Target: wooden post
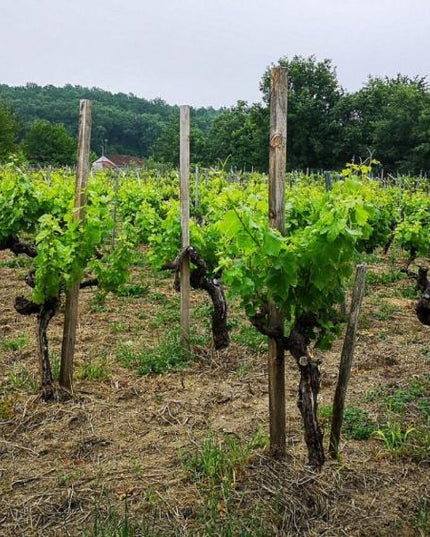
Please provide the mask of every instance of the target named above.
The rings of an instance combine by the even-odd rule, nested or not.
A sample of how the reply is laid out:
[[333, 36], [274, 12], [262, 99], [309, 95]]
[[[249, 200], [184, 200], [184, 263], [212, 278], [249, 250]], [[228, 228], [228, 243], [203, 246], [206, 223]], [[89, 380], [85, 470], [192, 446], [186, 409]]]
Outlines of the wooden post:
[[199, 168], [200, 167], [196, 166], [195, 173], [195, 208], [198, 208], [199, 204]]
[[112, 242], [112, 246], [114, 246], [116, 237], [117, 217], [118, 202], [119, 188], [119, 182], [120, 174], [119, 170], [115, 170], [114, 175], [114, 205], [112, 218], [113, 218]]
[[[190, 157], [190, 111], [189, 106], [180, 106], [180, 151], [181, 209], [181, 218], [182, 248], [186, 248], [190, 246], [189, 223], [189, 179]], [[180, 278], [181, 302], [180, 322], [181, 326], [181, 334], [183, 346], [186, 351], [190, 351], [190, 268], [189, 257], [185, 256], [181, 265]]]
[[[87, 100], [80, 100], [79, 127], [79, 133], [77, 163], [74, 206], [74, 219], [83, 222], [85, 218], [86, 193], [88, 176], [90, 163], [89, 162], [91, 127], [92, 120], [91, 113], [91, 101]], [[70, 391], [72, 389], [73, 375], [73, 364], [78, 316], [78, 306], [80, 282], [78, 281], [72, 285], [67, 294], [65, 308], [60, 372], [59, 379], [60, 386]]]
[[324, 172], [325, 184], [325, 190], [328, 191], [332, 190], [332, 179], [331, 172], [327, 171]]
[[[277, 67], [271, 69], [270, 122], [269, 171], [269, 223], [272, 228], [277, 228], [283, 235], [285, 232], [285, 185], [286, 163], [287, 111], [287, 72], [285, 68]], [[284, 356], [284, 346], [278, 344], [275, 339], [269, 337], [269, 349], [268, 364], [269, 386], [270, 438], [270, 448], [273, 455], [278, 456], [285, 455], [286, 445], [285, 367]], [[279, 326], [283, 331], [283, 317], [277, 310], [274, 304], [269, 303], [269, 321], [272, 326]]]
[[361, 306], [364, 293], [367, 268], [366, 264], [362, 264], [357, 266], [355, 281], [352, 298], [349, 318], [342, 351], [339, 369], [339, 374], [333, 404], [333, 412], [330, 437], [329, 453], [332, 458], [337, 458], [338, 454], [341, 431], [342, 426], [345, 402], [347, 388], [350, 376], [354, 351], [358, 321]]

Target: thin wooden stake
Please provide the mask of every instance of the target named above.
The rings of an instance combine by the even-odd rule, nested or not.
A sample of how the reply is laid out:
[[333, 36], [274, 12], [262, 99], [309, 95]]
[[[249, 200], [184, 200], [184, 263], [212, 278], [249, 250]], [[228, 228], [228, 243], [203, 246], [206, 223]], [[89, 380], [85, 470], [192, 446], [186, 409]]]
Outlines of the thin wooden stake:
[[324, 172], [325, 184], [325, 190], [328, 191], [332, 190], [332, 177], [331, 172], [327, 171]]
[[[89, 159], [90, 149], [91, 125], [92, 121], [91, 112], [91, 101], [87, 100], [80, 100], [79, 125], [79, 130], [78, 153], [75, 188], [74, 213], [74, 219], [83, 223], [85, 218], [86, 193], [89, 169], [90, 165]], [[75, 282], [68, 291], [66, 298], [60, 372], [59, 379], [60, 386], [70, 391], [72, 389], [73, 377], [73, 364], [78, 316], [78, 310], [80, 282]]]
[[195, 208], [198, 208], [199, 204], [199, 168], [200, 167], [196, 166], [195, 171]]
[[[271, 70], [270, 124], [269, 171], [269, 222], [271, 227], [278, 229], [283, 235], [285, 232], [285, 184], [286, 162], [287, 110], [287, 72], [285, 68], [277, 67]], [[284, 456], [286, 451], [286, 423], [284, 347], [273, 338], [269, 338], [268, 372], [269, 378], [270, 445], [271, 453], [276, 456]], [[277, 310], [274, 304], [269, 303], [269, 321], [272, 326], [279, 326], [283, 331], [283, 317]]]
[[343, 346], [340, 363], [338, 380], [333, 403], [333, 412], [330, 437], [329, 453], [332, 458], [338, 458], [339, 445], [344, 411], [346, 393], [351, 371], [356, 338], [359, 315], [365, 288], [365, 281], [367, 269], [366, 263], [357, 266], [355, 281], [351, 304], [350, 313]]
[[[190, 245], [189, 222], [189, 179], [190, 157], [190, 110], [188, 106], [180, 106], [180, 168], [181, 190], [181, 217], [182, 247], [186, 248]], [[180, 277], [181, 301], [181, 334], [183, 347], [186, 351], [190, 351], [190, 268], [189, 257], [185, 256], [181, 266]]]

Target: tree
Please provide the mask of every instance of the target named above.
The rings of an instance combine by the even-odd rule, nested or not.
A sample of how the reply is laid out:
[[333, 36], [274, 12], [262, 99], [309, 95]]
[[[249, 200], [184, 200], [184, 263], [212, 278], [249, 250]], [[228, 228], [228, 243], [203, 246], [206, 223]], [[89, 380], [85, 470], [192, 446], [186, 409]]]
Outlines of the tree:
[[[160, 162], [169, 163], [179, 167], [179, 144], [180, 138], [179, 115], [179, 109], [171, 118], [169, 122], [162, 127], [160, 135], [155, 142], [152, 148], [151, 157]], [[206, 141], [202, 130], [196, 125], [195, 116], [195, 110], [191, 109], [190, 126], [190, 148], [192, 163], [206, 164]]]
[[225, 110], [215, 119], [209, 132], [207, 141], [208, 161], [214, 163], [220, 160], [224, 161], [230, 156], [229, 164], [241, 168], [254, 168], [266, 172], [268, 165], [268, 133], [269, 117], [267, 108], [259, 104], [249, 105], [243, 101], [238, 101], [236, 106]]
[[345, 134], [342, 152], [345, 158], [349, 158], [354, 154], [358, 156], [367, 156], [370, 152], [389, 170], [411, 171], [417, 173], [422, 169], [429, 169], [430, 147], [428, 143], [428, 134], [430, 126], [429, 118], [430, 93], [425, 79], [418, 77], [413, 78], [398, 75], [394, 78], [370, 78], [362, 89], [348, 97], [342, 104], [341, 120]]
[[17, 122], [13, 113], [4, 105], [0, 102], [0, 162], [6, 160], [8, 156], [16, 150], [16, 140], [18, 128]]
[[23, 141], [23, 146], [25, 154], [30, 162], [45, 165], [71, 165], [75, 163], [76, 157], [76, 141], [67, 131], [63, 124], [59, 124], [55, 125], [45, 120], [35, 120], [27, 133]]
[[[335, 168], [339, 163], [338, 141], [341, 136], [341, 126], [337, 116], [337, 107], [343, 96], [344, 92], [337, 79], [336, 70], [329, 58], [318, 62], [314, 55], [307, 58], [300, 56], [294, 56], [291, 60], [286, 57], [280, 58], [278, 64], [288, 68], [288, 155], [287, 164], [289, 168]], [[270, 67], [263, 76], [260, 86], [265, 103], [269, 103], [270, 87]]]

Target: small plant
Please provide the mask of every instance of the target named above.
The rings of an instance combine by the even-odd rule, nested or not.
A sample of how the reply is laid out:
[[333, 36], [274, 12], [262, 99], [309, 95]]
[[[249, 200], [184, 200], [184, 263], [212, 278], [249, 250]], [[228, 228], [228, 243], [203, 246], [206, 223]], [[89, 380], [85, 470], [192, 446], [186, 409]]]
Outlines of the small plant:
[[137, 298], [148, 295], [149, 291], [149, 286], [140, 284], [127, 284], [122, 286], [117, 290], [116, 295], [123, 297], [130, 297]]
[[202, 441], [195, 452], [185, 460], [185, 466], [190, 471], [194, 481], [205, 479], [214, 487], [221, 486], [228, 489], [232, 488], [235, 484], [237, 473], [246, 463], [253, 450], [268, 446], [268, 438], [266, 433], [258, 431], [250, 441], [246, 442], [229, 435], [222, 439], [218, 439], [212, 434]]
[[267, 348], [267, 338], [265, 337], [257, 331], [256, 331], [254, 327], [248, 323], [244, 324], [241, 323], [234, 331], [231, 338], [235, 343], [241, 346], [247, 347], [251, 351], [255, 353], [263, 351]]
[[193, 358], [193, 355], [184, 350], [178, 333], [166, 333], [161, 338], [158, 345], [154, 347], [149, 347], [145, 349], [137, 351], [129, 346], [125, 346], [120, 347], [116, 355], [117, 360], [125, 367], [136, 370], [138, 374], [143, 375], [151, 373], [155, 373], [159, 374], [168, 371], [177, 371], [184, 368]]
[[380, 306], [378, 311], [373, 312], [373, 317], [378, 320], [383, 321], [391, 320], [395, 318], [395, 313], [399, 311], [398, 307], [388, 303], [384, 302], [383, 301], [380, 305]]
[[149, 299], [154, 302], [156, 302], [162, 304], [166, 304], [168, 301], [168, 297], [163, 293], [158, 291], [154, 291], [149, 295]]
[[179, 314], [177, 309], [162, 308], [164, 309], [158, 311], [149, 323], [149, 329], [156, 329], [165, 326], [171, 325], [172, 322], [177, 322]]
[[34, 378], [22, 365], [15, 364], [8, 376], [8, 384], [11, 390], [15, 390], [24, 391], [32, 394], [38, 392], [38, 387]]
[[12, 269], [23, 268], [29, 267], [31, 264], [31, 259], [24, 257], [16, 257], [16, 258], [9, 261], [0, 261], [0, 268], [8, 268]]
[[406, 430], [403, 430], [401, 425], [397, 422], [388, 421], [384, 428], [374, 431], [373, 436], [378, 439], [382, 440], [387, 451], [393, 455], [400, 455], [406, 447], [410, 436], [416, 429], [412, 427]]
[[17, 351], [22, 349], [28, 345], [28, 339], [26, 335], [22, 335], [15, 338], [6, 339], [1, 342], [1, 345], [3, 349], [11, 351]]
[[374, 286], [391, 284], [404, 279], [408, 277], [398, 269], [392, 268], [389, 272], [385, 272], [377, 273], [369, 271], [367, 275], [367, 281], [368, 285]]
[[50, 361], [52, 370], [52, 374], [54, 379], [58, 379], [59, 377], [61, 358], [61, 356], [57, 354], [50, 354]]
[[118, 321], [115, 321], [111, 323], [110, 327], [110, 331], [115, 334], [117, 334], [123, 332], [127, 330], [127, 325], [123, 323]]
[[364, 401], [367, 402], [372, 402], [383, 397], [385, 391], [383, 387], [382, 386], [378, 386], [378, 387], [374, 389], [368, 390], [364, 393]]
[[415, 299], [417, 298], [419, 293], [418, 292], [415, 284], [408, 284], [410, 285], [405, 285], [401, 290], [400, 292], [402, 297], [408, 299]]
[[[344, 411], [344, 415], [342, 429], [343, 434], [348, 438], [359, 440], [368, 440], [371, 436], [377, 429], [376, 423], [371, 420], [368, 414], [365, 410], [353, 407], [347, 407]], [[320, 419], [328, 425], [332, 417], [333, 411], [332, 405], [319, 405], [318, 412]]]
[[422, 382], [417, 380], [413, 380], [407, 388], [396, 388], [391, 395], [386, 396], [386, 403], [387, 409], [396, 412], [400, 412], [404, 411], [407, 404], [424, 395], [425, 395], [426, 391], [425, 387]]
[[421, 535], [426, 535], [430, 534], [430, 498], [425, 496], [420, 499], [417, 509], [416, 519], [415, 523], [415, 527], [422, 531]]
[[77, 377], [81, 379], [92, 380], [99, 380], [104, 381], [109, 379], [111, 374], [109, 365], [108, 365], [106, 356], [93, 360], [91, 360], [83, 365], [77, 372]]
[[99, 290], [97, 290], [93, 295], [90, 304], [90, 312], [93, 313], [99, 313], [107, 311], [106, 302], [106, 292]]

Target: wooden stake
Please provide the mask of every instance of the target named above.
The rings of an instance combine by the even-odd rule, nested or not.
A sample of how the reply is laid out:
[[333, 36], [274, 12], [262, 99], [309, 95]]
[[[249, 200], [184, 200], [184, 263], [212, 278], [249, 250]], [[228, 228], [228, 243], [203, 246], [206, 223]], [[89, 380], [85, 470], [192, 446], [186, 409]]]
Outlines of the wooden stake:
[[338, 454], [341, 431], [342, 426], [345, 402], [347, 388], [350, 376], [355, 345], [359, 314], [364, 294], [367, 268], [366, 264], [362, 264], [357, 266], [355, 281], [351, 304], [350, 313], [343, 346], [340, 363], [338, 380], [333, 403], [333, 412], [330, 437], [329, 453], [332, 458], [337, 458]]
[[199, 204], [199, 168], [200, 167], [196, 166], [195, 171], [195, 204], [194, 202], [195, 208], [198, 208]]
[[[190, 157], [190, 110], [188, 106], [180, 106], [180, 168], [181, 190], [181, 217], [182, 247], [186, 248], [190, 246], [189, 223], [189, 179]], [[185, 256], [181, 266], [180, 277], [181, 301], [181, 334], [183, 346], [186, 351], [190, 351], [190, 268], [189, 257]]]
[[[88, 176], [90, 163], [89, 162], [91, 127], [92, 120], [91, 115], [91, 101], [87, 100], [80, 100], [78, 153], [75, 188], [74, 213], [74, 219], [83, 223], [85, 218], [86, 193]], [[73, 377], [73, 364], [78, 316], [79, 291], [80, 281], [73, 283], [66, 296], [61, 361], [59, 381], [60, 386], [70, 391], [72, 389]]]
[[[271, 75], [270, 122], [269, 173], [269, 222], [271, 227], [278, 229], [283, 235], [285, 232], [285, 184], [286, 162], [287, 110], [287, 72], [285, 68], [278, 67], [272, 68]], [[269, 376], [270, 446], [272, 455], [281, 456], [285, 455], [286, 445], [285, 370], [283, 345], [279, 345], [274, 338], [269, 338], [268, 372]], [[269, 304], [269, 320], [271, 325], [283, 328], [283, 318], [273, 304]]]
[[332, 190], [332, 177], [331, 172], [327, 171], [324, 172], [325, 184], [325, 190], [328, 191]]

